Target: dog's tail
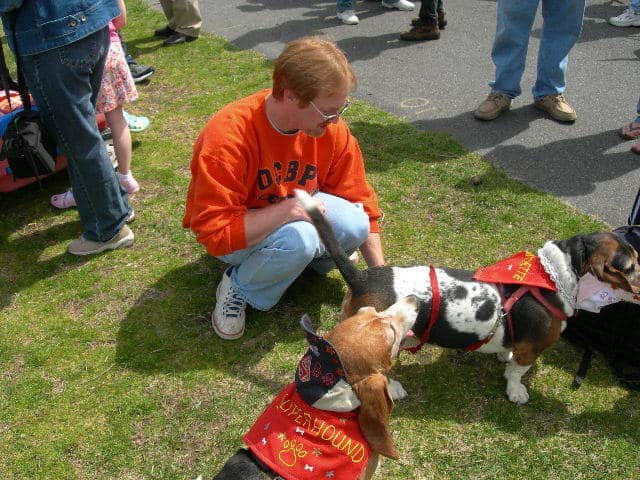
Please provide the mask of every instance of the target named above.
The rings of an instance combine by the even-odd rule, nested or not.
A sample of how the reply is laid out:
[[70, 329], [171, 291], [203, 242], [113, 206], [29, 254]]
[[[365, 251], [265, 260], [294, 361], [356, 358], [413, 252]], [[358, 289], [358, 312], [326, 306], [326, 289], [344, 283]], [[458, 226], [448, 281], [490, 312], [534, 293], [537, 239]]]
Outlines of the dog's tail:
[[321, 239], [330, 256], [351, 290], [356, 292], [360, 290], [359, 286], [365, 282], [365, 273], [357, 268], [339, 244], [335, 236], [333, 229], [327, 219], [319, 209], [317, 200], [314, 200], [305, 190], [296, 189], [295, 194], [298, 200], [311, 219], [318, 232]]

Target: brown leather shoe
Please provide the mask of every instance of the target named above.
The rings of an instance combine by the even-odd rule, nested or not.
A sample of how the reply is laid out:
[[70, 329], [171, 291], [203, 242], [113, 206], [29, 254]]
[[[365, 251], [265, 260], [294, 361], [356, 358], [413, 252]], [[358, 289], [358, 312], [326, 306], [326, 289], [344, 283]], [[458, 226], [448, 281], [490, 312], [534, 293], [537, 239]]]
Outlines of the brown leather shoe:
[[632, 140], [640, 137], [640, 124], [635, 123], [634, 121], [622, 127], [618, 132], [621, 138], [628, 140]]
[[577, 115], [573, 107], [565, 99], [562, 94], [552, 95], [547, 95], [539, 98], [534, 101], [534, 106], [539, 109], [548, 113], [553, 118], [558, 121], [565, 122], [573, 122], [577, 119]]
[[440, 31], [437, 25], [431, 26], [414, 26], [410, 31], [401, 33], [400, 39], [404, 41], [421, 41], [436, 40], [440, 38]]
[[487, 97], [478, 107], [474, 112], [474, 117], [479, 120], [488, 121], [493, 120], [499, 116], [504, 111], [508, 110], [511, 105], [511, 98], [503, 94], [491, 92]]
[[[439, 10], [437, 11], [438, 19], [438, 28], [441, 30], [445, 29], [445, 28], [447, 24], [446, 15], [444, 11], [443, 10]], [[411, 25], [412, 27], [416, 26], [420, 26], [424, 24], [420, 18], [415, 18], [411, 20]]]

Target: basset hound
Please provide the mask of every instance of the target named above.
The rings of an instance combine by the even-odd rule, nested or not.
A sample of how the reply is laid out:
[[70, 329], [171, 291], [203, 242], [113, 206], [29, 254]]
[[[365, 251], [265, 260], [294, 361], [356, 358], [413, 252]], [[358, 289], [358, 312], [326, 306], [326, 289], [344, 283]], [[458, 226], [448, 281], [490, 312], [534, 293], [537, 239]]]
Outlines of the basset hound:
[[389, 424], [393, 401], [405, 397], [406, 393], [399, 383], [387, 379], [386, 374], [391, 368], [409, 329], [415, 324], [417, 313], [417, 298], [407, 295], [380, 313], [370, 306], [361, 308], [335, 326], [324, 338], [314, 332], [309, 318], [305, 315], [301, 321], [309, 343], [309, 348], [298, 364], [294, 382], [285, 387], [259, 417], [243, 439], [249, 448], [238, 450], [225, 464], [215, 478], [219, 480], [310, 479], [342, 479], [365, 480], [371, 478], [378, 464], [379, 455], [397, 459], [399, 454], [394, 445]]
[[363, 306], [383, 309], [407, 295], [415, 295], [419, 300], [419, 315], [402, 347], [418, 348], [425, 342], [447, 348], [470, 349], [485, 353], [495, 353], [505, 362], [506, 394], [510, 401], [519, 404], [527, 403], [530, 395], [521, 380], [543, 350], [558, 340], [568, 317], [572, 317], [577, 309], [577, 295], [580, 278], [590, 271], [598, 280], [636, 294], [640, 289], [640, 268], [636, 251], [622, 238], [612, 233], [596, 233], [576, 236], [566, 240], [546, 242], [536, 256], [527, 252], [519, 261], [505, 267], [512, 269], [512, 277], [525, 278], [535, 263], [547, 288], [529, 287], [508, 283], [501, 287], [495, 283], [475, 280], [473, 271], [422, 266], [397, 267], [385, 266], [359, 270], [349, 259], [336, 240], [330, 224], [318, 208], [316, 201], [304, 191], [297, 190], [296, 195], [318, 231], [326, 249], [350, 288], [342, 304], [342, 315], [348, 316]]

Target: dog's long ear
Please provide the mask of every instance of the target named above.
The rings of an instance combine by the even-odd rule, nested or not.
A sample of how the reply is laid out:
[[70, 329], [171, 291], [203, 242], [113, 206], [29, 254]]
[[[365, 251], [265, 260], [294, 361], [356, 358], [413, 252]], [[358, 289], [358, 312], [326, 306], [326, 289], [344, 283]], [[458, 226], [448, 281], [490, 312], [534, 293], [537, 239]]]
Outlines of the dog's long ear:
[[361, 430], [373, 450], [385, 456], [395, 459], [399, 459], [399, 454], [394, 446], [389, 425], [389, 421], [392, 408], [392, 401], [388, 389], [386, 376], [380, 373], [374, 373], [352, 386], [361, 403], [358, 420]]
[[592, 274], [598, 279], [603, 280], [605, 272], [605, 266], [607, 259], [604, 255], [599, 253], [592, 255], [589, 259], [589, 269]]
[[623, 241], [623, 245], [615, 245], [616, 249], [609, 246], [609, 250], [597, 252], [592, 255], [589, 260], [589, 269], [592, 274], [602, 281], [635, 293], [640, 292], [640, 268], [637, 263], [637, 255], [627, 243]]

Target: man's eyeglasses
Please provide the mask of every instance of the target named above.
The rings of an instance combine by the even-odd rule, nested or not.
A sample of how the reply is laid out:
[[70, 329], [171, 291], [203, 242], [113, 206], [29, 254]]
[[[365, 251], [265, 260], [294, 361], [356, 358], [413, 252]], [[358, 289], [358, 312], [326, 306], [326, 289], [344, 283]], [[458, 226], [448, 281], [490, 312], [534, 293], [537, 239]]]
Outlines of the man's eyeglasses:
[[320, 114], [324, 121], [331, 121], [341, 116], [349, 107], [351, 103], [348, 99], [345, 104], [342, 106], [338, 112], [334, 114], [328, 115], [323, 112], [315, 105], [313, 101], [309, 101], [309, 102], [318, 113]]

